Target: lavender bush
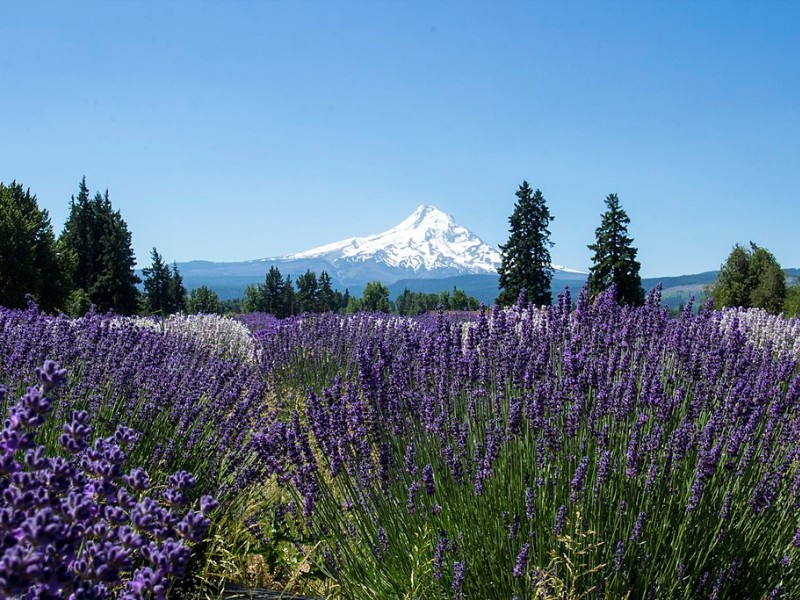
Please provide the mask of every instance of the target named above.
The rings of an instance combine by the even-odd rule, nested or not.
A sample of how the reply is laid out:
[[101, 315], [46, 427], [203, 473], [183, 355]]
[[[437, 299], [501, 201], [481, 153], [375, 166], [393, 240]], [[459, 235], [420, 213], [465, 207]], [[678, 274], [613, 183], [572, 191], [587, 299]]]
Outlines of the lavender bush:
[[[270, 421], [276, 410], [266, 404], [267, 390], [261, 372], [247, 360], [218, 353], [216, 348], [195, 336], [139, 326], [132, 320], [93, 314], [77, 319], [40, 314], [33, 306], [26, 310], [0, 309], [0, 380], [17, 383], [12, 395], [23, 394], [29, 373], [47, 358], [55, 358], [71, 372], [72, 386], [58, 394], [55, 409], [56, 422], [65, 421], [73, 410], [85, 410], [99, 435], [109, 436], [119, 424], [133, 428], [143, 435], [130, 457], [134, 464], [155, 470], [154, 475], [180, 470], [193, 472], [206, 490], [248, 484], [240, 478], [250, 476], [237, 467], [238, 473], [231, 472], [232, 464], [250, 468], [242, 450], [252, 433]], [[58, 428], [45, 423], [42, 433], [44, 445], [51, 451], [56, 447]], [[241, 479], [238, 483], [226, 481], [232, 477]]]
[[[163, 489], [152, 488], [147, 473], [138, 467], [126, 473], [122, 470], [127, 458], [124, 449], [132, 445], [137, 436], [131, 429], [119, 426], [112, 437], [98, 438], [91, 444], [92, 429], [86, 412], [74, 412], [58, 439], [62, 456], [49, 456], [42, 445], [36, 446], [36, 435], [53, 407], [48, 393], [65, 382], [67, 372], [51, 360], [35, 371], [40, 385], [30, 388], [9, 410], [0, 438], [0, 592], [4, 598], [143, 598], [165, 598], [174, 579], [183, 577], [193, 544], [203, 540], [209, 525], [208, 514], [218, 506], [209, 494], [199, 499], [200, 511], [189, 509], [188, 492], [195, 486], [195, 478], [184, 470], [171, 475]], [[6, 389], [0, 386], [0, 399], [5, 400]]]
[[281, 324], [256, 339], [265, 370], [295, 372], [298, 384], [310, 388], [292, 416], [257, 435], [252, 443], [272, 473], [292, 491], [309, 534], [322, 542], [314, 557], [348, 598], [425, 597], [466, 598], [597, 595], [611, 597], [797, 597], [800, 593], [800, 521], [800, 383], [795, 357], [755, 346], [741, 327], [721, 325], [724, 315], [706, 308], [671, 319], [654, 292], [642, 309], [621, 308], [606, 294], [593, 303], [583, 294], [573, 311], [568, 293], [545, 311], [524, 305], [482, 313], [467, 327], [444, 316], [425, 322], [366, 315], [309, 317]]
[[203, 347], [210, 349], [217, 355], [224, 358], [234, 358], [249, 362], [255, 361], [254, 345], [250, 330], [242, 323], [233, 319], [214, 314], [201, 314], [183, 315], [175, 314], [165, 318], [151, 317], [140, 317], [131, 319], [136, 325], [155, 329], [177, 335], [188, 337]]

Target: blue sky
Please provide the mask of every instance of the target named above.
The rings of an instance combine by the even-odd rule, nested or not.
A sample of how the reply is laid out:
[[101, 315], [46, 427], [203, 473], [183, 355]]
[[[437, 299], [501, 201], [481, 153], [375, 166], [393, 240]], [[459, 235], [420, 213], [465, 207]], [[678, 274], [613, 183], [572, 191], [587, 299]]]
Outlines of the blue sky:
[[140, 266], [144, 266], [154, 245], [167, 260], [242, 260], [289, 253], [355, 235], [378, 233], [398, 223], [420, 204], [434, 204], [493, 245], [506, 242], [517, 186], [525, 179], [542, 190], [552, 214], [553, 260], [574, 268], [588, 269], [591, 243], [608, 193], [616, 192], [628, 213], [644, 276], [675, 275], [719, 268], [734, 243], [753, 241], [770, 249], [785, 268], [800, 265], [800, 2], [730, 2], [165, 2], [4, 2], [2, 6], [0, 125], [0, 181], [17, 180], [32, 189], [59, 233], [82, 175], [92, 191], [107, 189], [129, 226]]

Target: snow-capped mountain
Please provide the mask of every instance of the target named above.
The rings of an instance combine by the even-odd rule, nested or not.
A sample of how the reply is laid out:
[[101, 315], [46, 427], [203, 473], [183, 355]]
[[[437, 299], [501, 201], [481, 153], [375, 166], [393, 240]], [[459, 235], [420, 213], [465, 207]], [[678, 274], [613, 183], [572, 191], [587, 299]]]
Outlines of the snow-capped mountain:
[[[490, 304], [497, 295], [498, 277], [497, 270], [501, 261], [500, 253], [466, 228], [456, 223], [452, 217], [432, 206], [422, 205], [401, 223], [385, 232], [363, 237], [355, 237], [284, 256], [229, 263], [195, 261], [179, 264], [186, 287], [207, 285], [226, 298], [241, 297], [247, 284], [263, 283], [266, 272], [273, 266], [278, 268], [283, 276], [290, 276], [294, 279], [308, 270], [318, 274], [326, 270], [336, 287], [358, 295], [368, 281], [379, 281], [389, 286], [400, 287], [393, 292], [400, 293], [406, 288], [416, 291], [433, 291], [452, 290], [454, 286]], [[562, 291], [565, 284], [577, 289], [586, 280], [586, 273], [554, 264], [553, 290]]]
[[462, 274], [495, 273], [500, 263], [501, 257], [498, 251], [481, 240], [478, 236], [459, 224], [449, 215], [432, 206], [418, 206], [413, 214], [394, 227], [385, 232], [369, 236], [351, 238], [281, 257], [285, 261], [315, 259], [324, 260], [335, 266], [337, 270], [346, 270], [358, 263], [374, 262], [390, 268], [424, 276], [435, 273]]

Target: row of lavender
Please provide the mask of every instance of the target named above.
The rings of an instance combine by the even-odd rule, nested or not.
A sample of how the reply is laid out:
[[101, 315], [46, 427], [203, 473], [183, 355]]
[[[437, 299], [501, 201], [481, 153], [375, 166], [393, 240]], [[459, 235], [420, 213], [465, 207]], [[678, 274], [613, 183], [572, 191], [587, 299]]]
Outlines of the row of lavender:
[[[296, 500], [261, 506], [268, 551], [280, 531], [291, 535], [320, 572], [339, 584], [343, 597], [527, 597], [535, 593], [575, 596], [585, 593], [664, 597], [800, 595], [798, 516], [798, 324], [747, 311], [685, 313], [679, 320], [668, 317], [654, 295], [643, 309], [621, 309], [605, 298], [591, 305], [583, 296], [573, 311], [568, 297], [547, 311], [520, 305], [508, 311], [404, 319], [379, 315], [310, 315], [279, 321], [266, 315], [247, 315], [241, 324], [211, 316], [134, 321], [92, 314], [78, 320], [42, 315], [35, 309], [0, 312], [0, 403], [10, 418], [3, 433], [1, 594], [12, 597], [68, 597], [71, 589], [83, 597], [161, 597], [189, 563], [188, 547], [203, 550], [211, 501], [187, 509], [210, 490], [223, 502], [211, 525], [224, 537], [238, 499], [276, 479]], [[64, 374], [52, 364], [36, 371], [48, 358], [56, 359], [69, 373], [67, 385], [56, 389]]]
[[[275, 421], [252, 440], [265, 465], [296, 497], [291, 507], [311, 538], [321, 541], [312, 557], [348, 598], [521, 598], [535, 595], [682, 598], [711, 597], [798, 597], [800, 591], [800, 386], [796, 358], [787, 339], [796, 322], [761, 323], [756, 314], [686, 310], [680, 318], [670, 318], [654, 293], [642, 309], [620, 308], [607, 295], [592, 304], [582, 295], [573, 310], [568, 296], [546, 311], [521, 304], [511, 310], [484, 312], [473, 318], [406, 320], [377, 315], [317, 316], [260, 325], [250, 316], [262, 369], [283, 388], [305, 396], [291, 419]], [[767, 343], [770, 326], [781, 343]]]
[[0, 310], [0, 406], [7, 417], [0, 441], [0, 596], [12, 598], [162, 598], [191, 565], [190, 548], [203, 550], [215, 497], [228, 507], [240, 492], [260, 479], [245, 447], [254, 430], [274, 417], [276, 410], [265, 402], [268, 396], [264, 379], [253, 363], [252, 342], [246, 329], [233, 321], [210, 317], [148, 322], [91, 314], [79, 319], [47, 316], [32, 306], [27, 310]]

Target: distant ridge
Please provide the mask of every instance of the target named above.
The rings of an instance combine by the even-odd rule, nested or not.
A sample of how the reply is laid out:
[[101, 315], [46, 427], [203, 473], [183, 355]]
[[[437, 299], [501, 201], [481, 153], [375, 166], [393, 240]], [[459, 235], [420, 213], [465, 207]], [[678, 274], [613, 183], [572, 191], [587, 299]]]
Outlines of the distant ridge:
[[[396, 226], [382, 233], [361, 237], [354, 237], [283, 256], [245, 261], [224, 263], [198, 260], [177, 264], [188, 290], [205, 285], [216, 291], [222, 299], [241, 298], [247, 285], [263, 282], [267, 271], [272, 266], [278, 267], [283, 275], [294, 278], [308, 270], [319, 273], [325, 269], [332, 278], [334, 286], [341, 290], [349, 289], [352, 295], [360, 295], [367, 282], [376, 280], [388, 285], [393, 299], [404, 290], [430, 292], [451, 291], [454, 286], [488, 304], [492, 304], [497, 295], [498, 269], [501, 254], [468, 229], [456, 223], [453, 217], [430, 205], [421, 205], [411, 215]], [[643, 286], [648, 290], [662, 283], [664, 304], [675, 306], [686, 302], [691, 295], [699, 300], [704, 294], [704, 288], [716, 280], [717, 270], [697, 274], [643, 279]], [[575, 297], [589, 274], [554, 263], [552, 288], [554, 295], [569, 286]], [[791, 279], [800, 275], [799, 269], [784, 269]]]

